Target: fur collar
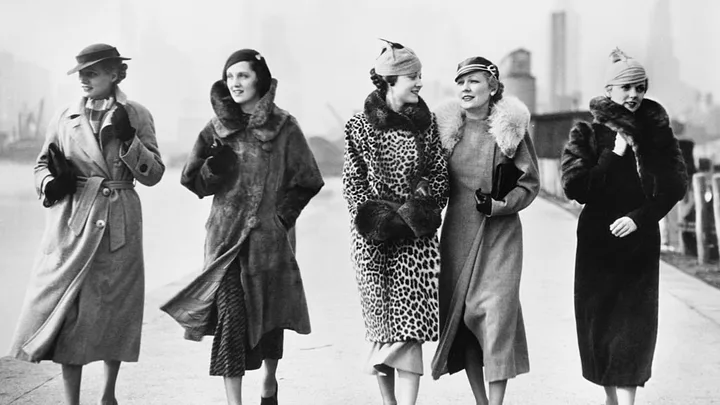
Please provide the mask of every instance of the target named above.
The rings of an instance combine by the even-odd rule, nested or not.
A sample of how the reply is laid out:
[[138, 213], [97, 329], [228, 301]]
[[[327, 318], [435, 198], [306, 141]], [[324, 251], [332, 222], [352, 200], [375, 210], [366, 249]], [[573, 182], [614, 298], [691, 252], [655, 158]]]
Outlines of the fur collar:
[[[489, 131], [502, 153], [509, 158], [513, 158], [516, 152], [518, 144], [522, 141], [529, 127], [530, 119], [530, 112], [523, 102], [512, 96], [505, 96], [495, 104], [489, 117]], [[463, 135], [463, 127], [465, 123], [465, 113], [458, 100], [450, 100], [441, 104], [435, 111], [440, 139], [444, 150], [449, 154], [461, 139]]]
[[658, 103], [650, 99], [644, 99], [641, 104], [639, 109], [634, 113], [628, 110], [623, 106], [614, 102], [606, 96], [594, 97], [590, 102], [590, 111], [593, 115], [596, 122], [604, 125], [614, 131], [623, 133], [629, 138], [629, 142], [632, 146], [638, 143], [643, 143], [643, 134], [654, 129], [669, 127], [669, 118], [667, 113], [663, 107]]
[[283, 110], [277, 107], [274, 102], [277, 86], [277, 80], [272, 78], [270, 89], [258, 102], [255, 110], [249, 117], [243, 113], [239, 105], [234, 102], [224, 81], [220, 80], [213, 84], [211, 90], [211, 102], [216, 115], [213, 124], [218, 135], [222, 138], [247, 128], [257, 139], [263, 142], [268, 142], [276, 137], [288, 114]]
[[400, 112], [395, 112], [389, 107], [379, 91], [375, 90], [366, 98], [364, 106], [364, 114], [370, 124], [375, 128], [379, 130], [388, 130], [392, 129], [403, 130], [422, 133], [428, 129], [432, 122], [432, 116], [430, 111], [424, 101], [420, 98], [418, 104], [406, 104]]

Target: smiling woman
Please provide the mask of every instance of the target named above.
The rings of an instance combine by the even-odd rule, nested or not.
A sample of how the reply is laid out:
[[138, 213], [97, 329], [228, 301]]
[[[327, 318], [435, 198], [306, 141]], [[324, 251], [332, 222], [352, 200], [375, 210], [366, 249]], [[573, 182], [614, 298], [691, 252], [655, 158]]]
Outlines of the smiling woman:
[[214, 196], [207, 226], [204, 272], [161, 308], [185, 328], [185, 338], [199, 340], [206, 335], [213, 335], [209, 374], [223, 377], [229, 405], [241, 404], [242, 378], [248, 370], [264, 368], [260, 404], [275, 405], [279, 402], [276, 370], [283, 355], [284, 329], [307, 335], [310, 331], [309, 315], [299, 267], [295, 258], [295, 222], [309, 201], [317, 194], [324, 184], [317, 164], [296, 119], [274, 104], [277, 81], [272, 77], [264, 56], [252, 49], [242, 49], [230, 55], [223, 68], [222, 77], [211, 86], [211, 100], [215, 115], [201, 131], [183, 169], [181, 183], [198, 197]]

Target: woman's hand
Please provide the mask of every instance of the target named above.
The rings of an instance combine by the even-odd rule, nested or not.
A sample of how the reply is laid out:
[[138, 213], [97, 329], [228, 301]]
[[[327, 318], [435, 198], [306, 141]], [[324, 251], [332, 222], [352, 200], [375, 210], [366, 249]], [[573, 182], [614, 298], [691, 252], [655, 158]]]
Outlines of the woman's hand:
[[625, 136], [619, 132], [617, 134], [616, 132], [615, 142], [613, 152], [617, 155], [619, 156], [623, 156], [627, 148], [628, 144], [627, 140]]
[[624, 237], [632, 233], [637, 230], [637, 226], [633, 220], [626, 216], [620, 218], [613, 222], [610, 226], [610, 230], [613, 235], [620, 238]]

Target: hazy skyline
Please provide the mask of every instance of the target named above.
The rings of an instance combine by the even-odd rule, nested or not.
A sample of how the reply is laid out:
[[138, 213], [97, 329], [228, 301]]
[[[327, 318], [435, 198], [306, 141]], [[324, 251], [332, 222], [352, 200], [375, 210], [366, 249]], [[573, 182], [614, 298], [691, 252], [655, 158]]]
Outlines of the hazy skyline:
[[[423, 62], [423, 77], [427, 90], [420, 94], [433, 104], [432, 86], [451, 85], [456, 64], [467, 56], [483, 55], [497, 63], [511, 51], [522, 47], [532, 52], [532, 69], [538, 84], [538, 103], [546, 106], [549, 86], [550, 13], [563, 4], [570, 4], [579, 17], [579, 74], [582, 96], [581, 107], [601, 91], [609, 51], [617, 45], [642, 62], [646, 55], [650, 23], [657, 0], [608, 0], [601, 2], [542, 0], [511, 0], [491, 2], [451, 0], [371, 0], [359, 2], [341, 0], [253, 1], [206, 0], [192, 6], [179, 6], [177, 2], [154, 0], [99, 1], [69, 0], [65, 2], [6, 0], [0, 6], [0, 51], [12, 52], [18, 60], [31, 62], [47, 69], [56, 87], [47, 91], [65, 102], [77, 92], [77, 78], [65, 76], [79, 50], [90, 43], [107, 42], [117, 46], [123, 54], [133, 57], [124, 88], [130, 97], [147, 105], [156, 117], [160, 138], [175, 139], [173, 135], [162, 135], [162, 130], [176, 133], [179, 110], [201, 123], [212, 115], [208, 99], [210, 85], [218, 78], [226, 57], [237, 48], [254, 47], [266, 56], [272, 71], [279, 81], [277, 103], [296, 115], [307, 134], [323, 134], [339, 124], [325, 105], [332, 105], [344, 121], [362, 107], [363, 100], [372, 87], [367, 74], [381, 46], [379, 36], [414, 48]], [[674, 52], [680, 63], [680, 79], [691, 86], [720, 99], [720, 43], [712, 40], [720, 37], [720, 3], [710, 0], [669, 0], [673, 21], [670, 30]]]

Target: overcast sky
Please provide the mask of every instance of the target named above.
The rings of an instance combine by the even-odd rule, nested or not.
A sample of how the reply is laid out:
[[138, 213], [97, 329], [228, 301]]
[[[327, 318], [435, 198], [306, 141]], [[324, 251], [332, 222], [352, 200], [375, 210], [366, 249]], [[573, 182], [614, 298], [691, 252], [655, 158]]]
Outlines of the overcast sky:
[[[74, 65], [74, 56], [86, 45], [97, 42], [110, 42], [131, 58], [127, 82], [123, 84], [130, 97], [150, 107], [161, 130], [176, 131], [178, 126], [162, 123], [176, 120], [181, 111], [205, 120], [212, 114], [207, 97], [211, 83], [218, 79], [226, 57], [237, 48], [254, 47], [264, 54], [279, 83], [277, 103], [298, 117], [306, 132], [316, 134], [327, 132], [339, 124], [327, 106], [331, 104], [343, 121], [355, 110], [360, 109], [367, 93], [373, 89], [367, 74], [381, 46], [378, 36], [405, 44], [416, 51], [424, 64], [423, 75], [427, 90], [433, 83], [451, 83], [457, 62], [471, 55], [482, 55], [496, 62], [513, 49], [524, 48], [532, 52], [533, 69], [540, 91], [540, 103], [544, 103], [549, 79], [549, 43], [550, 13], [562, 5], [571, 5], [579, 18], [579, 64], [583, 103], [602, 91], [602, 79], [610, 50], [616, 46], [642, 61], [645, 56], [653, 8], [659, 0], [615, 0], [593, 1], [523, 0], [468, 1], [462, 0], [207, 0], [190, 2], [157, 0], [62, 0], [2, 0], [0, 7], [0, 51], [11, 51], [17, 59], [32, 62], [47, 68], [56, 87], [47, 91], [64, 96], [77, 93], [77, 79], [64, 74]], [[672, 15], [671, 46], [680, 61], [682, 81], [720, 98], [720, 2], [711, 0], [669, 0]]]

